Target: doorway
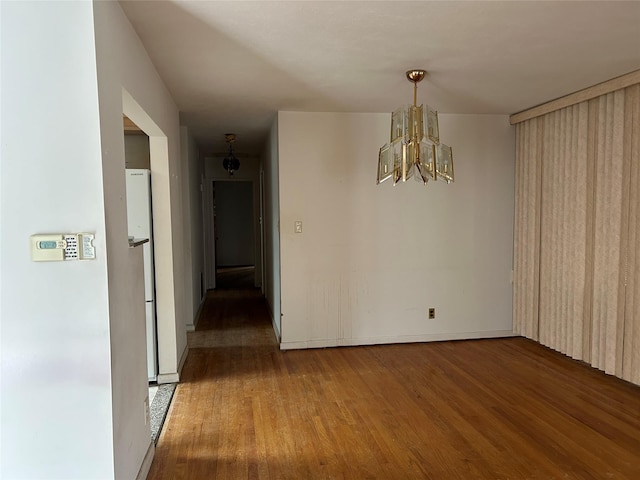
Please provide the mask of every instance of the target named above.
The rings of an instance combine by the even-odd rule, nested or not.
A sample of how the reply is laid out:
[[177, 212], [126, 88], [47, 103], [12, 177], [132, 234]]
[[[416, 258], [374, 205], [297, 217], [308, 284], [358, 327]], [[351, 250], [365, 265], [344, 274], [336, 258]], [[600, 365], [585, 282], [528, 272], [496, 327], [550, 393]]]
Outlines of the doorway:
[[124, 132], [128, 234], [130, 241], [135, 239], [147, 241], [139, 248], [143, 249], [145, 296], [147, 373], [149, 383], [156, 382], [158, 373], [158, 356], [157, 325], [155, 297], [154, 249], [152, 203], [149, 136], [124, 114], [123, 119]]
[[213, 203], [215, 242], [215, 262], [216, 288], [223, 289], [242, 289], [255, 287], [255, 269], [256, 263], [255, 246], [256, 234], [254, 226], [254, 212], [253, 181], [213, 181]]

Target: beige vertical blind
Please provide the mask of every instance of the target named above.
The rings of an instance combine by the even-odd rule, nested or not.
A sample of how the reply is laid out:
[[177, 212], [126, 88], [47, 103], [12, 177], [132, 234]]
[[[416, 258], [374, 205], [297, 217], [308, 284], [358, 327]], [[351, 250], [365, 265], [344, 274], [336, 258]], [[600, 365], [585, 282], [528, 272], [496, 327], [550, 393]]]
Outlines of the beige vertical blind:
[[514, 330], [524, 336], [535, 340], [539, 339], [538, 330], [540, 231], [541, 170], [542, 166], [540, 145], [543, 134], [541, 121], [539, 135], [538, 119], [535, 118], [516, 128], [518, 160], [516, 164], [516, 183], [514, 241], [516, 246], [522, 246], [517, 250], [514, 260]]
[[628, 159], [626, 163], [625, 173], [628, 177], [626, 192], [628, 203], [627, 225], [628, 231], [628, 242], [626, 246], [626, 258], [624, 275], [626, 284], [624, 310], [624, 333], [622, 343], [622, 378], [636, 384], [640, 385], [640, 84], [627, 89], [625, 96], [625, 117], [624, 150], [626, 158], [628, 151]]
[[517, 123], [515, 244], [514, 271], [514, 328], [515, 332], [624, 379], [640, 384], [640, 238], [639, 205], [640, 83]]

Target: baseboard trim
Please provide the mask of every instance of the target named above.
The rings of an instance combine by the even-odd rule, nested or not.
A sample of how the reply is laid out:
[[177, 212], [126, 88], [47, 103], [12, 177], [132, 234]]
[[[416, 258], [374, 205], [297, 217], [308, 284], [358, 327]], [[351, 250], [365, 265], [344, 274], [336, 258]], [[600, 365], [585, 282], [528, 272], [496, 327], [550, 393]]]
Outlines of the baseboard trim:
[[511, 337], [516, 336], [512, 330], [498, 330], [496, 331], [468, 332], [454, 333], [446, 333], [384, 337], [372, 337], [341, 339], [326, 339], [292, 342], [280, 342], [280, 349], [285, 350], [302, 349], [336, 347], [341, 346], [356, 346], [403, 343], [422, 343], [439, 341], [481, 339]]
[[179, 374], [177, 373], [170, 373], [168, 374], [158, 374], [156, 382], [158, 383], [156, 384], [178, 383], [179, 379]]
[[278, 343], [281, 343], [281, 335], [277, 325], [273, 316], [272, 314], [272, 326]]
[[206, 298], [206, 294], [201, 300], [201, 301], [194, 318], [191, 323], [186, 325], [186, 328], [187, 332], [191, 332], [195, 331], [196, 328], [199, 321], [202, 310], [205, 303]]
[[281, 341], [281, 333], [275, 321], [275, 316], [272, 308], [269, 302], [265, 297], [266, 304], [272, 321], [272, 325], [276, 338], [277, 341], [280, 345]]
[[158, 374], [156, 382], [159, 384], [175, 383], [179, 383], [180, 376], [188, 355], [189, 347], [185, 345], [185, 348], [182, 354], [178, 365], [177, 372], [173, 373]]
[[187, 345], [184, 350], [181, 356], [180, 361], [178, 367], [178, 376], [180, 376], [182, 372], [185, 363], [188, 356], [189, 350], [189, 346]]
[[150, 470], [155, 453], [155, 446], [154, 442], [150, 442], [149, 446], [142, 463], [138, 473], [135, 480], [146, 480]]

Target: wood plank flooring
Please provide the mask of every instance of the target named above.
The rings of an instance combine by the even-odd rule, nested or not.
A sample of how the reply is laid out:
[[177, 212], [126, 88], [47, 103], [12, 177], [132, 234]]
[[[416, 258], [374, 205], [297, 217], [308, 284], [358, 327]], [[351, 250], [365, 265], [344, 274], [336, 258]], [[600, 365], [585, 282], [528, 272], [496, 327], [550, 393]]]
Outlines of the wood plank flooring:
[[246, 266], [244, 267], [238, 267], [218, 268], [216, 272], [216, 289], [251, 289], [254, 287], [255, 277], [255, 266]]
[[264, 301], [257, 291], [210, 291], [197, 331], [189, 334], [190, 353], [158, 444], [149, 479], [555, 479], [640, 479], [640, 389], [522, 338], [307, 350], [281, 352], [277, 346]]

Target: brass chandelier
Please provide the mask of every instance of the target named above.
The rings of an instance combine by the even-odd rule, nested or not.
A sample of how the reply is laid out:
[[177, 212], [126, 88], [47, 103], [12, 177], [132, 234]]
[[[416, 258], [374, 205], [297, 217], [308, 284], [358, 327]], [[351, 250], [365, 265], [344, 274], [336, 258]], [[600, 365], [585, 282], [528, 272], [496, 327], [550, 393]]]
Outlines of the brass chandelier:
[[240, 168], [240, 163], [233, 153], [233, 144], [236, 140], [236, 134], [225, 134], [225, 140], [229, 147], [229, 151], [228, 156], [224, 158], [223, 163], [223, 168], [231, 175]]
[[392, 177], [394, 185], [401, 181], [406, 181], [412, 177], [426, 185], [429, 179], [435, 180], [439, 178], [449, 183], [454, 181], [452, 148], [440, 142], [439, 136], [438, 115], [436, 111], [428, 106], [417, 106], [417, 85], [427, 75], [425, 70], [414, 69], [406, 72], [407, 79], [414, 84], [414, 98], [413, 105], [403, 106], [392, 113], [390, 142], [379, 149], [377, 184], [379, 184]]

